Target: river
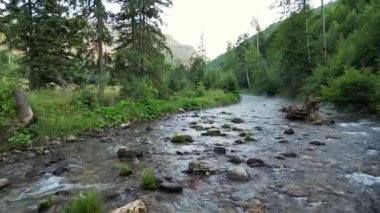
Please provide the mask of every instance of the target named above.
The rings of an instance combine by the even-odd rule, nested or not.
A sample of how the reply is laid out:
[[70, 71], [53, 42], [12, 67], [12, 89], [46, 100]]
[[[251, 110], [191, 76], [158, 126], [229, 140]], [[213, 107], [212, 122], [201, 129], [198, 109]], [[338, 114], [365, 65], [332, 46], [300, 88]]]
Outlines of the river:
[[[380, 212], [380, 122], [373, 118], [339, 113], [326, 107], [320, 111], [323, 115], [335, 120], [335, 124], [318, 126], [303, 122], [296, 122], [285, 120], [278, 109], [291, 103], [285, 99], [242, 95], [241, 102], [230, 106], [168, 116], [154, 122], [133, 124], [130, 129], [109, 129], [97, 134], [85, 134], [81, 136], [82, 142], [66, 143], [51, 148], [50, 153], [25, 160], [22, 154], [11, 154], [6, 158], [14, 160], [0, 163], [0, 178], [8, 178], [11, 182], [11, 186], [0, 191], [0, 212], [36, 212], [36, 202], [52, 195], [61, 196], [63, 206], [72, 193], [90, 188], [98, 188], [107, 198], [106, 206], [109, 211], [141, 197], [147, 204], [150, 212], [244, 212], [246, 204], [256, 198], [266, 204], [268, 212]], [[171, 194], [160, 191], [144, 191], [139, 188], [139, 179], [142, 172], [147, 167], [153, 168], [158, 177], [170, 177], [185, 187], [181, 194]], [[227, 176], [227, 170], [235, 165], [229, 162], [232, 156], [238, 156], [245, 160], [252, 158], [261, 159], [267, 166], [250, 168], [246, 163], [241, 163], [251, 175], [251, 180], [246, 182], [231, 181]], [[126, 160], [133, 170], [133, 175], [124, 178], [119, 175], [119, 160], [115, 152], [122, 146], [145, 152], [143, 157], [131, 160]], [[184, 174], [190, 161], [195, 159], [203, 161], [219, 172], [211, 176]], [[202, 136], [202, 132], [188, 127], [192, 121], [204, 127], [217, 127], [227, 135], [214, 137]], [[241, 132], [223, 128], [224, 124], [250, 132], [256, 141], [239, 144], [235, 143], [240, 137]], [[193, 136], [194, 142], [187, 144], [173, 144], [167, 139], [177, 134], [187, 134]], [[215, 154], [213, 148], [221, 145], [227, 150], [227, 154]], [[51, 172], [58, 167], [69, 170], [59, 176], [54, 176]], [[235, 124], [230, 122], [232, 118], [241, 118], [245, 123]], [[283, 133], [286, 128], [292, 128], [296, 134], [288, 135]], [[28, 170], [37, 173], [33, 178], [24, 176]], [[318, 146], [310, 144], [311, 140], [323, 143]], [[283, 157], [283, 153], [291, 153], [293, 157]]]

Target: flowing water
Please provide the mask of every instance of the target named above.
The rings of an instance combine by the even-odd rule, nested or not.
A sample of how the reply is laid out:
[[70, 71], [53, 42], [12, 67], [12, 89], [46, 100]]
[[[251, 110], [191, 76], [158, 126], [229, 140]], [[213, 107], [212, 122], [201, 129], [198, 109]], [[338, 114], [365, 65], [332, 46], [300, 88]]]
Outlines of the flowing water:
[[[83, 136], [84, 142], [66, 143], [54, 149], [54, 154], [25, 161], [1, 164], [0, 177], [8, 177], [12, 183], [10, 187], [0, 192], [0, 212], [34, 212], [37, 201], [54, 194], [64, 196], [71, 191], [79, 192], [89, 188], [96, 188], [111, 197], [107, 202], [107, 209], [113, 209], [139, 198], [147, 202], [150, 212], [244, 212], [244, 208], [252, 199], [258, 199], [265, 203], [269, 212], [380, 212], [380, 122], [370, 118], [364, 119], [326, 109], [321, 110], [323, 114], [337, 122], [331, 125], [317, 126], [302, 122], [291, 122], [284, 119], [278, 109], [290, 102], [284, 99], [243, 95], [240, 103], [230, 106], [169, 116], [155, 122], [135, 124], [129, 129], [110, 129], [95, 137]], [[144, 191], [139, 188], [139, 178], [143, 170], [148, 167], [153, 168], [159, 177], [171, 177], [184, 186], [184, 191], [180, 194], [170, 194], [159, 191]], [[235, 165], [229, 162], [231, 156], [238, 156], [246, 160], [250, 158], [259, 158], [269, 166], [252, 168], [243, 163], [252, 178], [247, 182], [237, 182], [229, 180], [226, 171]], [[120, 177], [118, 167], [120, 162], [115, 153], [122, 146], [144, 151], [144, 157], [131, 160], [123, 160], [129, 163], [135, 174], [128, 177]], [[195, 159], [203, 161], [219, 172], [209, 176], [191, 175], [184, 173], [190, 161]], [[196, 122], [204, 127], [219, 127], [226, 136], [214, 137], [201, 136], [202, 131], [189, 128], [190, 122]], [[221, 128], [224, 123], [250, 132], [257, 141], [241, 144], [233, 143], [240, 138], [239, 132]], [[172, 143], [167, 138], [177, 134], [190, 134], [195, 142], [181, 145]], [[63, 164], [70, 170], [60, 177], [52, 176], [51, 171], [57, 164]], [[25, 178], [25, 172], [33, 168], [43, 168], [44, 174], [33, 178]], [[217, 145], [227, 148], [227, 155], [216, 155], [212, 149]], [[282, 152], [291, 152], [296, 154], [296, 158], [278, 158]], [[240, 124], [234, 124], [229, 121], [234, 117], [241, 118], [246, 122]], [[325, 142], [325, 146], [314, 146], [308, 143], [315, 140]], [[285, 135], [284, 130], [290, 127], [294, 129], [295, 135]], [[277, 141], [286, 139], [290, 142], [285, 144]], [[183, 154], [178, 156], [177, 150]], [[147, 126], [153, 130], [147, 131]]]

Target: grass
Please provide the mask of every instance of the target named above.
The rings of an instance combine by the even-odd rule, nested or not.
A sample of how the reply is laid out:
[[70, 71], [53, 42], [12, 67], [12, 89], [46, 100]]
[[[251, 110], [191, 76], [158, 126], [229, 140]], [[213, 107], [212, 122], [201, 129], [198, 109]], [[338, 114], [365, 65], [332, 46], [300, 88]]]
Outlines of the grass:
[[99, 193], [95, 191], [89, 191], [83, 196], [78, 196], [73, 199], [70, 204], [68, 208], [61, 212], [63, 213], [105, 213], [105, 210], [103, 201], [100, 197]]
[[124, 163], [121, 163], [120, 166], [119, 170], [120, 176], [128, 176], [132, 174], [132, 172], [128, 164]]
[[[222, 90], [208, 91], [201, 97], [189, 97], [175, 96], [165, 100], [154, 99], [145, 101], [135, 101], [123, 100], [112, 106], [108, 106], [88, 105], [89, 102], [96, 102], [96, 100], [88, 100], [90, 96], [81, 94], [81, 91], [52, 89], [48, 90], [35, 91], [28, 93], [28, 97], [38, 119], [35, 125], [38, 130], [38, 138], [42, 139], [48, 136], [53, 138], [58, 137], [65, 137], [72, 134], [77, 134], [84, 131], [91, 131], [111, 125], [115, 124], [119, 124], [130, 120], [135, 121], [147, 121], [159, 118], [162, 114], [179, 112], [181, 109], [190, 110], [194, 110], [225, 105], [236, 102], [240, 99], [237, 94], [224, 93]], [[106, 91], [105, 102], [113, 102], [117, 97], [114, 91]]]
[[150, 190], [156, 190], [158, 188], [158, 184], [156, 180], [156, 178], [152, 169], [149, 168], [144, 170], [140, 180], [140, 185], [143, 189]]

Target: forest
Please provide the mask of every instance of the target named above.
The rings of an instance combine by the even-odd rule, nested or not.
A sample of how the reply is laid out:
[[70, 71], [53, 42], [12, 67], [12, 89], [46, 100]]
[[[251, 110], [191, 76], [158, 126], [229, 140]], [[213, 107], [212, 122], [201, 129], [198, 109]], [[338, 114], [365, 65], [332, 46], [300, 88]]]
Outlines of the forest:
[[[333, 103], [340, 107], [348, 108], [363, 112], [380, 112], [380, 27], [380, 2], [376, 0], [338, 0], [315, 9], [310, 8], [307, 1], [292, 1], [293, 4], [281, 8], [285, 18], [262, 31], [258, 23], [252, 25], [259, 33], [251, 37], [246, 34], [241, 35], [235, 44], [230, 44], [226, 53], [211, 61], [208, 67], [212, 70], [229, 72], [234, 74], [238, 80], [239, 88], [249, 89], [259, 94], [273, 95], [277, 94], [289, 97], [303, 99], [310, 97], [319, 98], [324, 101]], [[283, 1], [277, 1], [274, 6], [279, 6]]]

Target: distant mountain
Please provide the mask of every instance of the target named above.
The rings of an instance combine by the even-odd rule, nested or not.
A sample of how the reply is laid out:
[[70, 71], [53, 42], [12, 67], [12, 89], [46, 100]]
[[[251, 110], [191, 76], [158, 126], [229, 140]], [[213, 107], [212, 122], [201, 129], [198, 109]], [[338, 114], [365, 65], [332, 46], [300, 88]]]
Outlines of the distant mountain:
[[193, 47], [189, 45], [185, 45], [180, 43], [176, 40], [170, 35], [165, 35], [166, 37], [166, 42], [168, 46], [171, 50], [173, 55], [174, 60], [177, 60], [186, 65], [190, 63], [190, 58], [194, 55], [196, 51], [195, 51], [194, 47]]

